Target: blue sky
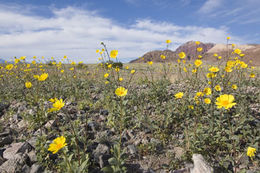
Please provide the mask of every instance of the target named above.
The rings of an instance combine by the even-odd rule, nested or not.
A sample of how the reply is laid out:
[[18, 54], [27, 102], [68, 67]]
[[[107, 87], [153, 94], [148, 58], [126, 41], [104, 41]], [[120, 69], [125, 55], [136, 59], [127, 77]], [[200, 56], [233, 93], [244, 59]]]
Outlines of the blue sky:
[[100, 47], [101, 40], [106, 43], [109, 50], [114, 49], [119, 49], [119, 59], [125, 62], [138, 57], [149, 51], [157, 49], [162, 50], [166, 47], [165, 42], [166, 39], [171, 39], [173, 43], [169, 47], [173, 50], [178, 46], [190, 40], [198, 40], [204, 42], [225, 43], [227, 35], [231, 37], [231, 42], [237, 44], [260, 43], [260, 0], [7, 0], [0, 0], [0, 59], [24, 56], [30, 57], [35, 56], [55, 57], [59, 58], [65, 55], [76, 61], [83, 61], [86, 63], [93, 63], [97, 62], [98, 55], [94, 51]]

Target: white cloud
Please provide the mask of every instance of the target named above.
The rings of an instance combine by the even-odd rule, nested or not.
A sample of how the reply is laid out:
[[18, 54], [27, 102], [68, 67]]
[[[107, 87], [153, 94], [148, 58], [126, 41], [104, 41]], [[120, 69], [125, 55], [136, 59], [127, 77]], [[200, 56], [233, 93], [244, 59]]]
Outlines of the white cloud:
[[199, 12], [203, 13], [207, 13], [211, 12], [221, 6], [222, 2], [222, 0], [207, 0], [200, 9]]
[[[96, 48], [100, 48], [100, 42], [104, 41], [109, 49], [119, 49], [119, 58], [124, 61], [141, 56], [147, 52], [156, 49], [164, 49], [166, 45], [164, 43], [167, 38], [173, 41], [173, 48], [189, 40], [199, 40], [205, 42], [224, 42], [228, 32], [228, 28], [223, 27], [217, 28], [194, 26], [179, 26], [172, 23], [153, 21], [144, 19], [140, 20], [128, 27], [121, 26], [117, 22], [107, 18], [99, 16], [97, 13], [80, 9], [73, 7], [69, 7], [61, 9], [50, 9], [53, 14], [51, 17], [43, 17], [35, 15], [29, 12], [25, 13], [21, 12], [22, 7], [17, 10], [9, 10], [0, 6], [0, 58], [10, 58], [16, 56], [26, 56], [30, 57], [34, 56], [57, 57], [62, 57], [66, 55], [72, 59], [78, 61], [82, 60], [87, 63], [93, 63], [97, 61], [98, 56], [95, 52]], [[231, 35], [233, 41], [243, 41]]]

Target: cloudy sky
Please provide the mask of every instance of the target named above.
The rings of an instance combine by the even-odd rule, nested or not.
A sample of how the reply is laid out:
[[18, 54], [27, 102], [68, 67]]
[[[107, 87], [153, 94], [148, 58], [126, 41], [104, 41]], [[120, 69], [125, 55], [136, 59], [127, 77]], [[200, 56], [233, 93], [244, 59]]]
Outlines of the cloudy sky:
[[198, 40], [204, 42], [225, 43], [227, 35], [231, 37], [231, 42], [237, 44], [260, 43], [260, 0], [7, 0], [0, 0], [0, 59], [9, 59], [15, 56], [19, 57], [24, 56], [30, 57], [34, 56], [54, 57], [60, 58], [66, 55], [71, 59], [88, 63], [96, 63], [98, 56], [95, 49], [102, 48], [99, 42], [103, 41], [107, 46], [109, 50], [115, 49], [119, 49], [119, 59], [124, 62], [134, 59], [149, 51], [157, 49], [162, 50], [166, 48], [165, 40], [169, 39], [173, 41], [169, 48], [173, 50], [179, 45], [191, 40]]

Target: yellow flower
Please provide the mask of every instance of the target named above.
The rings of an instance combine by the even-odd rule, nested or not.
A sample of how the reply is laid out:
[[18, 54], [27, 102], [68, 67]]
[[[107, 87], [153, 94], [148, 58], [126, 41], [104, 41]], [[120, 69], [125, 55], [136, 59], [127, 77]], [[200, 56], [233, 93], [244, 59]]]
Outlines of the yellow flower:
[[253, 156], [254, 158], [256, 151], [256, 149], [252, 147], [248, 147], [247, 152], [247, 156], [248, 156], [252, 159]]
[[59, 137], [58, 137], [55, 139], [53, 141], [49, 146], [48, 151], [50, 151], [54, 154], [56, 153], [61, 149], [67, 145], [67, 143], [65, 143], [66, 139], [65, 137], [61, 136]]
[[123, 78], [121, 77], [120, 76], [119, 81], [123, 81]]
[[216, 53], [214, 53], [214, 56], [217, 57], [219, 55]]
[[96, 53], [99, 53], [101, 51], [98, 49], [97, 48]]
[[209, 71], [214, 72], [218, 72], [219, 70], [219, 68], [217, 67], [213, 67], [209, 68]]
[[221, 89], [220, 85], [216, 85], [215, 88], [216, 91], [221, 91]]
[[245, 56], [245, 54], [239, 54], [240, 58], [241, 57]]
[[34, 65], [36, 64], [36, 61], [34, 60], [30, 63]]
[[119, 72], [120, 70], [119, 66], [118, 68], [117, 66], [115, 69], [116, 72]]
[[233, 84], [232, 87], [232, 89], [236, 90], [237, 89], [237, 85]]
[[48, 77], [48, 73], [44, 73], [40, 76], [39, 76], [38, 80], [41, 81], [45, 81]]
[[227, 66], [226, 68], [225, 66], [225, 71], [228, 72], [232, 72], [232, 68]]
[[202, 92], [197, 92], [196, 95], [198, 97], [203, 97], [204, 95], [204, 93]]
[[176, 99], [181, 99], [183, 96], [184, 95], [183, 92], [178, 92], [180, 93], [177, 93], [174, 95]]
[[20, 56], [20, 60], [25, 60], [26, 56], [22, 56], [21, 58]]
[[226, 109], [232, 108], [235, 104], [236, 106], [236, 103], [233, 103], [234, 99], [234, 96], [232, 95], [223, 94], [225, 95], [220, 95], [216, 100], [216, 104], [218, 109], [222, 108], [223, 107]]
[[200, 55], [198, 55], [198, 58], [202, 58], [202, 56]]
[[241, 68], [247, 68], [248, 66], [245, 62], [241, 61], [240, 66], [241, 64]]
[[108, 84], [109, 82], [110, 81], [105, 81], [105, 84]]
[[192, 72], [192, 73], [196, 73], [197, 71], [197, 69], [193, 69]]
[[203, 62], [200, 60], [198, 59], [194, 61], [194, 64], [197, 66], [195, 67], [199, 67]]
[[251, 73], [250, 76], [250, 78], [255, 78], [255, 74], [253, 73]]
[[200, 44], [200, 41], [196, 41], [195, 44], [198, 45]]
[[183, 68], [184, 72], [187, 72], [187, 69], [185, 67]]
[[74, 67], [71, 67], [69, 70], [73, 71], [74, 69]]
[[216, 74], [212, 73], [207, 73], [207, 78], [215, 78], [216, 76]]
[[235, 49], [234, 52], [235, 53], [239, 55], [240, 53], [241, 55], [241, 50], [239, 49]]
[[222, 59], [222, 56], [218, 56], [218, 59]]
[[153, 61], [148, 61], [147, 63], [150, 65], [154, 64], [153, 63]]
[[19, 63], [20, 59], [16, 59], [14, 60], [15, 64]]
[[110, 75], [107, 73], [105, 75], [104, 73], [104, 78], [106, 78]]
[[178, 54], [181, 59], [185, 58], [186, 56], [185, 52], [181, 52]]
[[189, 105], [188, 108], [193, 110], [194, 108], [194, 106], [193, 105]]
[[207, 95], [211, 95], [211, 91], [212, 93], [211, 88], [205, 88], [203, 92]]
[[33, 76], [35, 79], [39, 79], [39, 75], [35, 75]]
[[179, 64], [181, 62], [179, 58], [177, 61]]
[[204, 49], [202, 47], [198, 47], [197, 50], [199, 52], [200, 52]]
[[134, 74], [135, 72], [134, 68], [132, 71], [131, 69], [131, 74]]
[[118, 50], [112, 50], [110, 53], [110, 57], [112, 58], [116, 58], [118, 54]]
[[8, 66], [7, 64], [5, 68], [8, 70], [12, 70], [14, 66], [13, 64], [8, 64]]
[[64, 70], [59, 71], [62, 73], [64, 73]]
[[59, 99], [54, 98], [56, 99], [54, 99], [53, 108], [49, 109], [48, 112], [58, 111], [59, 110], [63, 107], [64, 107], [65, 103], [64, 104], [63, 99], [57, 100]]
[[227, 40], [230, 40], [230, 37], [227, 37]]
[[118, 96], [123, 97], [121, 96], [126, 96], [127, 95], [127, 91], [129, 91], [123, 87], [119, 87], [115, 90], [115, 94]]
[[111, 68], [112, 66], [112, 64], [110, 64], [106, 67]]
[[165, 59], [167, 57], [165, 55], [161, 55], [160, 57], [161, 59]]
[[205, 98], [204, 101], [206, 104], [210, 104], [211, 102], [212, 101], [208, 98]]
[[168, 44], [172, 42], [171, 40], [166, 40], [167, 45]]
[[183, 62], [184, 65], [186, 62], [186, 60], [181, 61]]
[[126, 66], [125, 69], [129, 69], [129, 66]]
[[32, 83], [27, 81], [26, 83], [25, 81], [25, 87], [27, 88], [31, 88], [32, 87]]

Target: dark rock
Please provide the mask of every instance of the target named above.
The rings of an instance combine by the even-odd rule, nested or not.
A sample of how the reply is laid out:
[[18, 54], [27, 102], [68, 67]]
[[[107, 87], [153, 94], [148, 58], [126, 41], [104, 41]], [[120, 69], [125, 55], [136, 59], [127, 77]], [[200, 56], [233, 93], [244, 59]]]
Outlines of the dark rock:
[[9, 135], [9, 136], [4, 137], [1, 139], [0, 140], [0, 147], [3, 147], [4, 145], [11, 144], [13, 141], [13, 137]]
[[1, 155], [0, 158], [0, 166], [8, 159], [4, 159]]
[[28, 153], [33, 150], [34, 150], [34, 148], [31, 144], [30, 146], [30, 143], [26, 142], [24, 142], [22, 146], [18, 149], [17, 153], [26, 153], [24, 152]]
[[18, 121], [22, 120], [22, 118], [19, 114], [15, 114], [14, 116], [13, 114], [13, 119], [14, 121]]
[[3, 116], [4, 113], [7, 108], [8, 110], [8, 108], [10, 105], [11, 104], [1, 103], [0, 104], [0, 117]]
[[28, 165], [24, 165], [22, 168], [22, 171], [20, 172], [25, 173], [30, 173], [30, 167]]
[[98, 128], [98, 124], [96, 122], [92, 121], [90, 122], [88, 122], [88, 130], [94, 131], [95, 132]]
[[103, 115], [108, 115], [109, 114], [108, 110], [106, 110], [102, 109], [101, 111], [100, 109], [100, 114]]

